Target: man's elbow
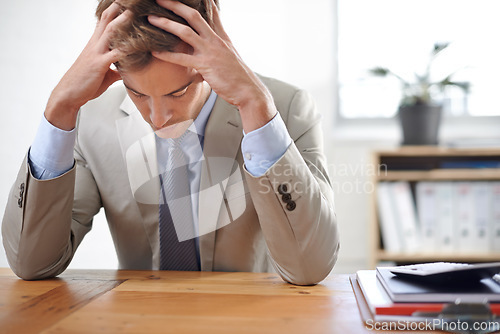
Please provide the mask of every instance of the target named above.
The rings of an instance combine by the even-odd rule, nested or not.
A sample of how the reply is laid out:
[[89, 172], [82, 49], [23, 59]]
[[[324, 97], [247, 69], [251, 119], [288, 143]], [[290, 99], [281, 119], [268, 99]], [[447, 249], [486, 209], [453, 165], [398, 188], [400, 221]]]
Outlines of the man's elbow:
[[34, 266], [18, 264], [17, 266], [10, 266], [12, 271], [20, 278], [27, 281], [39, 280], [51, 278], [56, 276], [60, 273], [56, 271], [39, 270], [33, 267]]
[[44, 265], [41, 263], [36, 263], [25, 258], [22, 259], [17, 257], [14, 259], [8, 257], [9, 266], [14, 273], [20, 278], [27, 281], [39, 280], [51, 278], [55, 277], [62, 273], [66, 268], [70, 261], [58, 261], [50, 265]]
[[318, 261], [307, 261], [307, 265], [303, 265], [300, 270], [296, 270], [293, 272], [284, 270], [283, 268], [276, 268], [281, 277], [287, 282], [294, 285], [307, 286], [315, 285], [327, 278], [337, 261], [340, 245], [337, 240], [332, 253], [326, 259], [321, 257], [316, 260]]

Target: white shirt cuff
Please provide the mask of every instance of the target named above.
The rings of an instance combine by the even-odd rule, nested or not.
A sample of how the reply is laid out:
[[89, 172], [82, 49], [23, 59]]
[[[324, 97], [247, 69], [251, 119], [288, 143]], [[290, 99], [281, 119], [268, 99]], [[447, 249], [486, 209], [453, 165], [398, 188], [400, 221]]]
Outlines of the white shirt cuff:
[[29, 160], [35, 177], [45, 179], [55, 177], [63, 174], [72, 168], [74, 163], [73, 151], [76, 139], [76, 129], [69, 131], [65, 131], [58, 128], [49, 123], [44, 116], [43, 116], [33, 143], [29, 152]]
[[278, 112], [273, 119], [260, 128], [245, 134], [242, 141], [242, 152], [246, 168], [249, 173], [256, 177], [264, 175], [270, 167], [276, 163], [283, 155], [291, 144], [292, 140], [282, 119]]

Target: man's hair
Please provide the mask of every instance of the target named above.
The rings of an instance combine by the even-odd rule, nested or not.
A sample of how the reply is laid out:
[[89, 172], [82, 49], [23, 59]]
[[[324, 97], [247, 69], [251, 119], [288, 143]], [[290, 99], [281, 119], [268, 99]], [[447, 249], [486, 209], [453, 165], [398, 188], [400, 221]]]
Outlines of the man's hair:
[[[151, 52], [162, 51], [167, 51], [172, 52], [181, 41], [178, 37], [150, 24], [148, 20], [148, 15], [153, 15], [167, 18], [185, 25], [189, 25], [186, 21], [171, 11], [164, 8], [157, 4], [156, 0], [118, 0], [117, 2], [124, 10], [127, 9], [132, 12], [132, 19], [128, 22], [122, 25], [113, 32], [110, 43], [110, 49], [119, 49], [127, 55], [115, 64], [120, 70], [127, 71], [133, 71], [140, 70], [147, 66], [153, 59]], [[177, 0], [197, 10], [210, 25], [212, 20], [211, 0]], [[96, 16], [100, 20], [102, 13], [116, 0], [100, 0], [96, 10]], [[218, 7], [218, 0], [215, 1]]]

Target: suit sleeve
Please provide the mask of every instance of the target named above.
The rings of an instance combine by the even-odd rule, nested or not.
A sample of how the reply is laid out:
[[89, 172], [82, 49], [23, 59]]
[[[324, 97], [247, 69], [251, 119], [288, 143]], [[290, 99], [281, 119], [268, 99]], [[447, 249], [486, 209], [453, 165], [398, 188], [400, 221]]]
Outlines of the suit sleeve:
[[306, 92], [298, 90], [295, 94], [286, 113], [281, 111], [293, 142], [281, 158], [260, 177], [254, 177], [246, 171], [247, 181], [274, 267], [285, 281], [299, 285], [308, 285], [317, 283], [325, 278], [332, 269], [337, 259], [339, 248], [338, 231], [333, 199], [333, 192], [327, 172], [326, 161], [323, 152], [323, 139], [319, 115], [311, 98]]
[[98, 190], [92, 175], [76, 147], [75, 152], [76, 163], [72, 169], [60, 176], [49, 180], [38, 180], [32, 174], [26, 157], [21, 167], [16, 180], [10, 192], [2, 224], [2, 233], [4, 246], [9, 264], [13, 271], [20, 277], [27, 280], [42, 279], [56, 276], [66, 269], [83, 237], [91, 230], [93, 216], [98, 212], [101, 206]]

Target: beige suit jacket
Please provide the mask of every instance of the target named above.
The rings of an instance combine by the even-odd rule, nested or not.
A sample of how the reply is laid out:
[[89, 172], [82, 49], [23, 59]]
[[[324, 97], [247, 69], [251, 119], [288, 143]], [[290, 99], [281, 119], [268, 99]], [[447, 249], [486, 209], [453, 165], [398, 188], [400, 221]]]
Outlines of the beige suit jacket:
[[[321, 125], [313, 101], [305, 92], [276, 80], [263, 78], [273, 95], [276, 106], [286, 124], [293, 143], [282, 157], [262, 177], [254, 177], [245, 170], [240, 146], [243, 134], [239, 111], [234, 107], [218, 97], [206, 127], [199, 198], [199, 237], [201, 269], [205, 271], [277, 271], [286, 281], [296, 284], [315, 284], [326, 277], [336, 261], [339, 245], [332, 191], [323, 154]], [[39, 279], [56, 276], [66, 269], [83, 237], [91, 230], [93, 217], [104, 208], [121, 269], [159, 269], [158, 202], [160, 187], [157, 175], [157, 165], [154, 135], [122, 87], [109, 90], [99, 98], [88, 103], [80, 110], [75, 149], [75, 166], [59, 178], [43, 181], [33, 178], [26, 158], [10, 193], [2, 226], [3, 240], [10, 266], [19, 277], [26, 279]]]

